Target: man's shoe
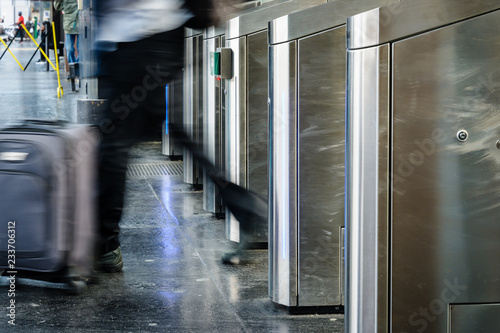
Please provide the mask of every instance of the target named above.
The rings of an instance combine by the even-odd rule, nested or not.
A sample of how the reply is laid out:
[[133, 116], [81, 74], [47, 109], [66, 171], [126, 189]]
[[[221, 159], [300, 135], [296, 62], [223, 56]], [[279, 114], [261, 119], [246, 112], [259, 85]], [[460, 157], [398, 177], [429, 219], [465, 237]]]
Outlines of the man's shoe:
[[101, 256], [97, 262], [97, 268], [107, 273], [119, 272], [122, 271], [123, 265], [123, 260], [120, 246], [118, 248]]

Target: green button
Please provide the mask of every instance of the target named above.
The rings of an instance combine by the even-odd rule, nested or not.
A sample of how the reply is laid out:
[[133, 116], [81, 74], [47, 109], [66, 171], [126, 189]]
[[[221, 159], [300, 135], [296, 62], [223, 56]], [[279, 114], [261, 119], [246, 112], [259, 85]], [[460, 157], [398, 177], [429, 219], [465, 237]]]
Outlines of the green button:
[[211, 75], [217, 76], [221, 75], [220, 68], [220, 52], [211, 52], [210, 55], [210, 71]]

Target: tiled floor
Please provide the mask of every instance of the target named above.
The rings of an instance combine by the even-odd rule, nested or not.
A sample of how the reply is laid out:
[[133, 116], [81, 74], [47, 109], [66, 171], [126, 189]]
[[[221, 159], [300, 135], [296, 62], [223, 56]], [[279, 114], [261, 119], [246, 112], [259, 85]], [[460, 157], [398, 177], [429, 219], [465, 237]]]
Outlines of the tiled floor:
[[[127, 182], [127, 205], [121, 225], [123, 254], [125, 263], [123, 273], [113, 274], [100, 274], [98, 283], [90, 286], [81, 296], [67, 296], [62, 286], [30, 281], [16, 281], [16, 327], [8, 325], [8, 282], [3, 278], [0, 293], [0, 332], [260, 332], [343, 332], [344, 316], [340, 314], [320, 315], [291, 315], [275, 307], [268, 297], [267, 250], [250, 250], [251, 263], [238, 266], [225, 266], [220, 261], [221, 254], [235, 246], [225, 239], [224, 223], [202, 209], [202, 192], [193, 190], [183, 182], [183, 176], [174, 174], [165, 176], [131, 176]], [[70, 83], [64, 80], [67, 74], [62, 72], [62, 82], [65, 94], [61, 100], [57, 98], [57, 77], [55, 72], [37, 72], [33, 63], [24, 73], [7, 53], [0, 62], [0, 121], [27, 118], [62, 119], [75, 122], [77, 93], [71, 92]], [[183, 163], [170, 161], [161, 155], [161, 142], [149, 142], [137, 146], [132, 153], [132, 164]], [[14, 52], [24, 64], [35, 50], [32, 43], [26, 43], [21, 47], [15, 45]]]

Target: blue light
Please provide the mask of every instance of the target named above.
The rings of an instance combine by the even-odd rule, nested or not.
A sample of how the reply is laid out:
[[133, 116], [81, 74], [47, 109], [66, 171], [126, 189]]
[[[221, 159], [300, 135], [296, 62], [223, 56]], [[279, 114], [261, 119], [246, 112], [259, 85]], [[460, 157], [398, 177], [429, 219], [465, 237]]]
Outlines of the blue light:
[[168, 119], [169, 121], [168, 112], [168, 107], [169, 103], [168, 98], [169, 94], [168, 93], [168, 83], [165, 88], [166, 104], [166, 115], [165, 130], [165, 134], [168, 135], [168, 126], [169, 128]]

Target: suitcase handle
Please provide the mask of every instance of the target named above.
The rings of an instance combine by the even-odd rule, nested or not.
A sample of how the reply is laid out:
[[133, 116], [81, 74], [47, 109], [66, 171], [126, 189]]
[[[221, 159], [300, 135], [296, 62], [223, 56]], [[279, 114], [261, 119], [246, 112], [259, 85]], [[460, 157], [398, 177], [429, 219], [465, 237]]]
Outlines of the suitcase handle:
[[17, 120], [7, 123], [6, 126], [1, 128], [1, 130], [6, 131], [33, 129], [37, 129], [46, 131], [50, 131], [50, 127], [54, 128], [54, 129], [66, 127], [69, 122], [62, 120], [54, 120], [32, 119], [23, 119], [21, 120]]
[[69, 123], [67, 121], [61, 120], [54, 120], [34, 119], [24, 119], [26, 120], [21, 120], [21, 124], [26, 126], [27, 125], [52, 126], [61, 127], [68, 125], [67, 124]]

